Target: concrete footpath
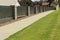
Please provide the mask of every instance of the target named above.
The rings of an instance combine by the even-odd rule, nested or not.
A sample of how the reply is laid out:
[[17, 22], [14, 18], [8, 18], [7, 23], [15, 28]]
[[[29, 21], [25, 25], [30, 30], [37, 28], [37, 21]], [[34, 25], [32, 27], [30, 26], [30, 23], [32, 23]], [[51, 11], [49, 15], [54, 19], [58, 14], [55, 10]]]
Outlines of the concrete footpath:
[[44, 17], [54, 11], [55, 10], [50, 10], [52, 11], [48, 11], [37, 14], [30, 17], [28, 17], [24, 19], [17, 21], [13, 23], [11, 23], [7, 25], [0, 27], [0, 40], [3, 40], [7, 38], [11, 35], [23, 29], [29, 25], [42, 18], [43, 17]]

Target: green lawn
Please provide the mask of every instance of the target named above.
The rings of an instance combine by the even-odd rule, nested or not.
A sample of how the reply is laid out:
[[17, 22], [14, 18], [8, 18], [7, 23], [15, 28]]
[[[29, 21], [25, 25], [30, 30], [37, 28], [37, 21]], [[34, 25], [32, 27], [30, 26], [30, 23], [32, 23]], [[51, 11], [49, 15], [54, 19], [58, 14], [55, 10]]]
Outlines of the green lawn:
[[4, 40], [60, 40], [60, 11], [58, 11], [60, 10], [56, 11], [52, 13], [41, 19], [30, 25], [26, 28], [18, 32], [13, 35], [12, 35], [6, 39]]

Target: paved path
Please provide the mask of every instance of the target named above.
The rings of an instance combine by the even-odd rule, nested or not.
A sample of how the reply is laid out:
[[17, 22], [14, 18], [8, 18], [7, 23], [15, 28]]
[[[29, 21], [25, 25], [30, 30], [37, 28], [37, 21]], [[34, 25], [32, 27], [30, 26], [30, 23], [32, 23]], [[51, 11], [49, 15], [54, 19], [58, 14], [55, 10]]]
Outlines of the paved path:
[[11, 35], [17, 32], [18, 31], [19, 31], [26, 27], [34, 22], [47, 15], [54, 11], [55, 10], [50, 10], [52, 11], [49, 11], [41, 13], [38, 14], [27, 18], [21, 20], [7, 25], [0, 27], [0, 40], [4, 40], [4, 39], [9, 37]]

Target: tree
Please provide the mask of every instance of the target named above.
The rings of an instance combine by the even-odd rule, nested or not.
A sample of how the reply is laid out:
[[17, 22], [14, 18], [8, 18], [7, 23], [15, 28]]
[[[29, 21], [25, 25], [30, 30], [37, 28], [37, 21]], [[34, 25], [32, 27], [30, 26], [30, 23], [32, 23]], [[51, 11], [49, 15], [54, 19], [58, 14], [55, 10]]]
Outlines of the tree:
[[20, 0], [22, 1], [18, 1], [20, 5], [25, 6], [30, 6], [31, 4], [31, 0]]

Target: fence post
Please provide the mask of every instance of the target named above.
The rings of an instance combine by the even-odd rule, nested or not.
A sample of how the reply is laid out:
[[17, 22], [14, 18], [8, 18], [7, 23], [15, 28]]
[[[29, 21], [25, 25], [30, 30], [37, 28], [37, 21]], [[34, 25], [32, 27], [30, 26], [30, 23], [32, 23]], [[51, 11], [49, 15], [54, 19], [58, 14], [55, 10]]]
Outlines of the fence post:
[[17, 17], [17, 6], [14, 6], [14, 10], [15, 14], [14, 12], [15, 19], [16, 21]]
[[56, 8], [57, 11], [59, 9], [59, 5], [57, 5]]
[[30, 16], [30, 6], [28, 6], [28, 16]]

